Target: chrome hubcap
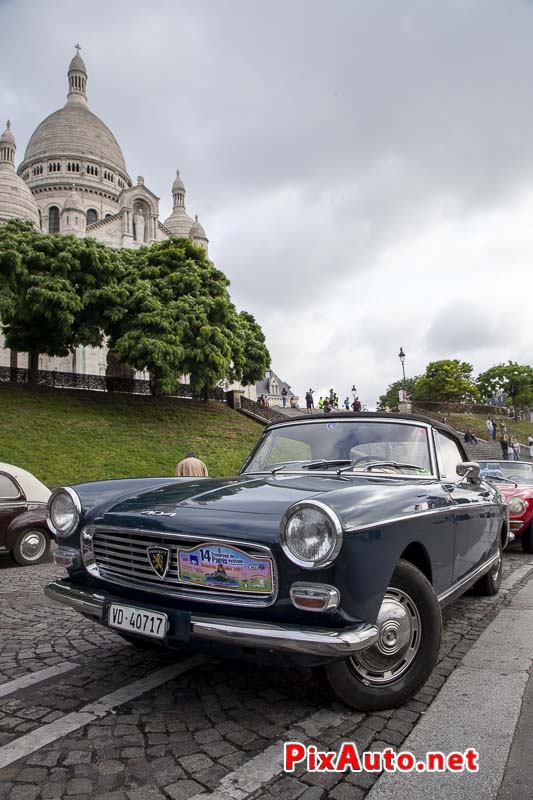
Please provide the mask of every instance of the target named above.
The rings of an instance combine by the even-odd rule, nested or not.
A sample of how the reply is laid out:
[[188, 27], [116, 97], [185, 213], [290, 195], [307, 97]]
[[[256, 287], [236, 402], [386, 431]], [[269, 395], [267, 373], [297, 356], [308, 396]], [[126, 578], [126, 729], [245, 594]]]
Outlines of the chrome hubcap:
[[397, 679], [407, 670], [412, 663], [419, 649], [421, 636], [421, 621], [417, 607], [408, 594], [399, 589], [389, 588], [384, 597], [376, 623], [379, 633], [379, 639], [373, 646], [351, 657], [350, 662], [352, 668], [365, 685], [381, 685]]
[[45, 552], [47, 543], [44, 534], [38, 531], [29, 531], [24, 534], [20, 545], [20, 549], [22, 554], [26, 560], [31, 561], [39, 559]]

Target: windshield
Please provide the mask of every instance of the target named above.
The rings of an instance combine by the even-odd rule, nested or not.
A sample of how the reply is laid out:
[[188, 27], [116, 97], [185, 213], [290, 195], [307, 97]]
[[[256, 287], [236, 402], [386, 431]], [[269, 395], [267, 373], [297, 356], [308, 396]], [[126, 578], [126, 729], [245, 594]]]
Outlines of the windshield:
[[533, 464], [513, 462], [514, 461], [481, 461], [481, 477], [504, 478], [520, 484], [533, 485]]
[[342, 469], [343, 473], [356, 472], [419, 475], [431, 475], [431, 466], [427, 430], [424, 426], [399, 422], [359, 420], [347, 420], [332, 420], [295, 424], [273, 429], [267, 433], [244, 472], [285, 471], [316, 471]]

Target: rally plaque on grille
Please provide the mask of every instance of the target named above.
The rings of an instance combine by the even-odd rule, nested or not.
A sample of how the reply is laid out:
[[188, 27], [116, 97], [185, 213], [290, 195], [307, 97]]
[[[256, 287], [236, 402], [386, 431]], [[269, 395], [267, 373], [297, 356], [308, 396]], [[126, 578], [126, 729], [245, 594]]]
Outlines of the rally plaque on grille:
[[179, 579], [189, 585], [215, 588], [219, 590], [225, 590], [251, 592], [259, 594], [268, 594], [273, 592], [273, 574], [271, 558], [263, 557], [256, 557], [250, 556], [237, 548], [206, 543], [192, 548], [178, 548], [178, 571]]

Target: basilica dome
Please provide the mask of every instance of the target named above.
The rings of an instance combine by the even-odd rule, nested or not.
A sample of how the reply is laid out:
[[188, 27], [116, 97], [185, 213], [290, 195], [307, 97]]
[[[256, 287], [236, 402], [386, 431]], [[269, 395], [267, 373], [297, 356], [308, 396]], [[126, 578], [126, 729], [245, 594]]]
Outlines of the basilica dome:
[[86, 184], [96, 190], [99, 185], [112, 197], [116, 198], [121, 190], [131, 185], [122, 151], [114, 135], [101, 119], [89, 109], [86, 92], [87, 70], [78, 51], [69, 65], [67, 102], [64, 107], [52, 113], [39, 124], [29, 140], [22, 163], [17, 171], [35, 193], [49, 185], [56, 186], [64, 182], [66, 176], [77, 184]]
[[35, 228], [40, 229], [39, 211], [31, 191], [17, 174], [14, 167], [16, 146], [14, 137], [8, 121], [6, 129], [0, 138], [0, 224], [11, 219], [19, 219], [31, 222]]
[[126, 173], [126, 165], [120, 146], [109, 128], [92, 112], [86, 107], [77, 103], [67, 103], [64, 107], [50, 114], [37, 128], [31, 137], [25, 152], [24, 161], [31, 161], [39, 159], [51, 159], [62, 156], [100, 161], [122, 173]]

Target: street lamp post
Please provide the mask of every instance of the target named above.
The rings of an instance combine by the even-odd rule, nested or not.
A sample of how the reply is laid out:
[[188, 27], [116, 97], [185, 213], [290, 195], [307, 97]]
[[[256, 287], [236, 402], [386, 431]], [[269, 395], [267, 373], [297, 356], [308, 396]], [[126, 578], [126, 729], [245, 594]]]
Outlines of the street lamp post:
[[400, 359], [402, 367], [403, 377], [403, 387], [405, 390], [405, 383], [406, 379], [405, 374], [405, 361], [406, 355], [404, 351], [403, 352], [403, 347], [400, 347], [400, 351], [398, 355]]

